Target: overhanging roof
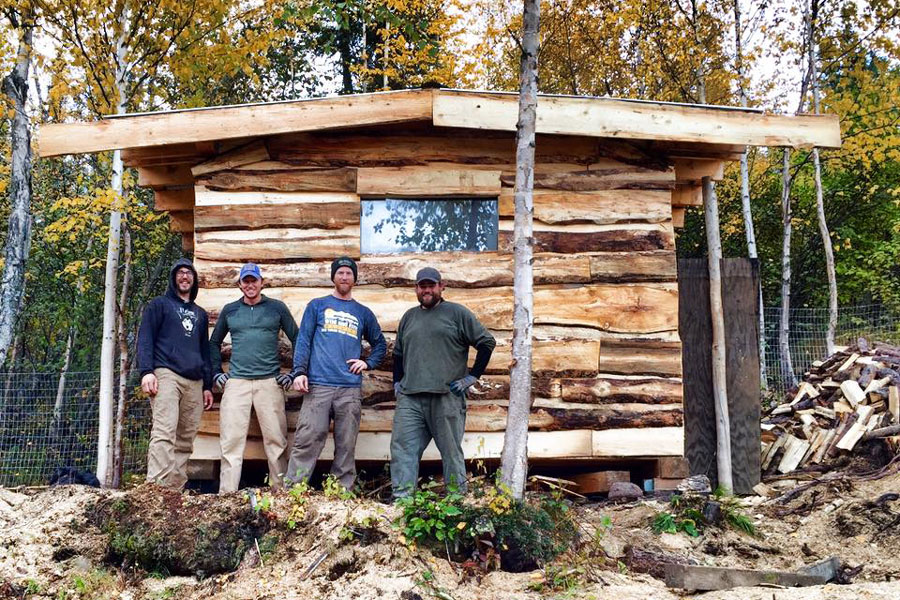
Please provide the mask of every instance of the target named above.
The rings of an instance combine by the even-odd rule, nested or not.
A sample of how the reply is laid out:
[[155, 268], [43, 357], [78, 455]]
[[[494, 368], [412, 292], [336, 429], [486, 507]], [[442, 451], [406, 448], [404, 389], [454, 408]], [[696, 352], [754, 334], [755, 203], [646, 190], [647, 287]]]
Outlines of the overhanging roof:
[[[124, 115], [98, 121], [42, 125], [39, 135], [39, 155], [43, 157], [189, 143], [410, 122], [426, 122], [438, 127], [515, 131], [518, 114], [518, 95], [513, 93], [427, 89], [352, 95], [291, 101]], [[748, 109], [589, 97], [540, 95], [537, 105], [537, 133], [704, 145], [775, 146], [840, 148], [839, 119], [833, 115], [784, 116]]]

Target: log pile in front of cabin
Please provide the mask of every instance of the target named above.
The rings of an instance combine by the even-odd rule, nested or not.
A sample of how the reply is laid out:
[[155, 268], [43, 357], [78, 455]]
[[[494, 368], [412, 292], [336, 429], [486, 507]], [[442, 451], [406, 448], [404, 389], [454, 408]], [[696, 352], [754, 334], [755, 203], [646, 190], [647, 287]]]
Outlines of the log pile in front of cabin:
[[[197, 301], [209, 311], [213, 324], [221, 306], [240, 297], [234, 281], [243, 261], [259, 262], [266, 280], [266, 293], [287, 303], [298, 322], [309, 299], [331, 293], [329, 262], [343, 253], [359, 259], [359, 280], [353, 296], [375, 312], [389, 342], [388, 356], [378, 370], [365, 374], [359, 458], [382, 459], [393, 416], [390, 346], [402, 313], [417, 303], [412, 285], [416, 271], [427, 264], [439, 267], [447, 283], [446, 298], [467, 305], [495, 335], [498, 344], [481, 385], [469, 398], [467, 455], [499, 456], [506, 416], [512, 330], [514, 141], [511, 134], [415, 128], [295, 134], [252, 141], [190, 168], [195, 202], [175, 214], [191, 239], [202, 288]], [[542, 136], [537, 145], [535, 184], [534, 403], [530, 424], [534, 457], [681, 455], [683, 415], [673, 210], [698, 201], [688, 186], [677, 183], [676, 169], [658, 155], [642, 154], [626, 143], [576, 137]], [[499, 198], [499, 251], [360, 256], [360, 198], [446, 197]], [[159, 168], [148, 150], [128, 156], [148, 183]], [[200, 437], [217, 435], [215, 412], [205, 416]], [[174, 190], [157, 190], [157, 202], [165, 203]], [[285, 370], [290, 366], [290, 350], [286, 343], [282, 355]], [[696, 165], [684, 160], [681, 168], [687, 172]], [[367, 453], [367, 443], [380, 450]]]
[[762, 421], [763, 432], [762, 465], [763, 472], [787, 473], [813, 465], [823, 465], [841, 456], [858, 450], [863, 441], [884, 437], [895, 451], [900, 443], [896, 437], [900, 432], [900, 347], [879, 343], [870, 346], [863, 338], [857, 344], [834, 354], [825, 360], [814, 362], [797, 388], [785, 398], [785, 402], [774, 407]]

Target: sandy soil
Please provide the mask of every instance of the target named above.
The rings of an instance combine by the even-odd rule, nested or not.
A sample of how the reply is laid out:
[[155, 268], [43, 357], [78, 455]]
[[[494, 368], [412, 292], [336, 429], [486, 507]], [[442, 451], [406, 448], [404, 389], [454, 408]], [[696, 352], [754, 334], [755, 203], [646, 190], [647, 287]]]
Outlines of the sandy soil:
[[[690, 595], [707, 600], [900, 599], [900, 563], [896, 558], [900, 552], [900, 502], [892, 494], [900, 491], [900, 473], [870, 481], [840, 479], [811, 488], [785, 504], [757, 497], [745, 499], [747, 513], [752, 517], [760, 534], [756, 539], [730, 530], [713, 529], [699, 538], [653, 533], [648, 525], [665, 504], [656, 499], [620, 506], [596, 503], [574, 507], [586, 540], [608, 515], [613, 523], [600, 542], [610, 560], [592, 565], [576, 586], [568, 590], [528, 591], [528, 585], [540, 579], [540, 573], [491, 572], [480, 576], [464, 575], [458, 565], [424, 550], [409, 550], [391, 524], [398, 514], [396, 508], [371, 501], [343, 501], [312, 494], [300, 525], [260, 560], [252, 550], [235, 572], [206, 578], [149, 576], [143, 571], [106, 564], [106, 536], [93, 525], [91, 517], [98, 503], [125, 493], [73, 486], [34, 491], [0, 490], [0, 597], [61, 599], [120, 598], [124, 600], [279, 599], [375, 598], [466, 600], [552, 597], [629, 600], [685, 598], [686, 592], [668, 589], [654, 577], [624, 568], [628, 546], [647, 552], [674, 554], [700, 565], [792, 570], [836, 554], [848, 569], [863, 567], [849, 585], [830, 585], [797, 589], [757, 587]], [[362, 522], [368, 517], [376, 526], [379, 535], [368, 544], [342, 542], [340, 532], [349, 521]], [[272, 518], [285, 519], [286, 496], [274, 497]], [[217, 496], [202, 496], [206, 510], [215, 510]], [[320, 564], [309, 574], [309, 567], [321, 558]]]

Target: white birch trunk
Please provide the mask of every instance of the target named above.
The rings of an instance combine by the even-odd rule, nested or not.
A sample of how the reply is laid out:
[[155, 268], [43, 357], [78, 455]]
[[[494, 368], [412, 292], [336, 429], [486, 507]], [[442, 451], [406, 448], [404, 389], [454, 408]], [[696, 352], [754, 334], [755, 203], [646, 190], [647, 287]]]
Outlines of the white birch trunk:
[[[826, 264], [826, 273], [829, 291], [829, 303], [828, 324], [826, 334], [826, 351], [829, 356], [835, 352], [835, 333], [838, 309], [838, 297], [833, 248], [825, 214], [821, 173], [821, 166], [818, 148], [813, 148], [812, 152], [814, 167], [814, 177], [816, 196], [816, 207], [818, 226], [824, 249]], [[820, 114], [820, 99], [818, 79], [814, 21], [816, 10], [811, 6], [807, 12], [809, 72], [813, 97], [813, 104], [814, 114]]]
[[[749, 258], [758, 260], [758, 254], [751, 205], [749, 178], [748, 153], [746, 147], [740, 158], [741, 202]], [[740, 0], [734, 0], [736, 64], [736, 68], [739, 85], [739, 94], [741, 106], [748, 107], [748, 100], [743, 79], [744, 75], [742, 46]], [[758, 344], [760, 380], [763, 391], [768, 391], [765, 355], [766, 342], [765, 337], [765, 319], [762, 288], [762, 276], [759, 280], [758, 305]]]
[[[112, 483], [110, 476], [112, 469], [113, 419], [116, 340], [116, 302], [122, 212], [115, 207], [110, 214], [109, 234], [105, 276], [100, 375], [98, 433], [98, 447], [97, 476], [103, 486], [108, 488]], [[117, 64], [115, 81], [117, 102], [116, 113], [121, 114], [126, 112], [125, 67], [125, 46], [126, 34], [124, 25], [127, 21], [127, 11], [123, 11], [120, 20], [120, 32], [117, 40], [116, 55]], [[123, 191], [123, 165], [120, 151], [116, 150], [113, 155], [111, 187], [120, 197]]]
[[68, 372], [71, 364], [71, 358], [74, 345], [76, 330], [74, 324], [69, 327], [67, 337], [66, 348], [64, 356], [64, 362], [59, 376], [53, 416], [53, 431], [58, 432], [62, 422], [62, 416], [65, 400], [65, 392]]
[[132, 253], [130, 232], [126, 223], [122, 231], [123, 239], [124, 273], [122, 285], [117, 312], [117, 330], [119, 357], [119, 373], [118, 398], [114, 429], [114, 439], [111, 482], [114, 488], [120, 488], [124, 465], [123, 448], [123, 438], [125, 414], [128, 397], [128, 378], [130, 362], [125, 312], [130, 291], [132, 268]]
[[4, 77], [2, 84], [3, 90], [10, 100], [14, 112], [11, 125], [11, 155], [9, 197], [11, 211], [9, 216], [4, 265], [0, 287], [0, 369], [5, 364], [10, 345], [13, 341], [15, 326], [24, 294], [26, 266], [30, 248], [31, 232], [32, 163], [30, 126], [26, 108], [28, 89], [28, 74], [32, 55], [33, 35], [32, 15], [24, 11], [17, 26], [21, 31], [15, 65], [11, 73]]
[[516, 499], [523, 498], [527, 471], [527, 449], [528, 423], [532, 402], [531, 376], [532, 368], [533, 288], [533, 193], [537, 91], [537, 65], [539, 18], [539, 0], [525, 0], [524, 5], [519, 114], [517, 129], [517, 164], [515, 188], [514, 256], [514, 327], [510, 381], [510, 395], [507, 423], [501, 459], [501, 478], [509, 493]]
[[712, 325], [712, 376], [717, 438], [717, 469], [719, 485], [730, 492], [733, 488], [730, 437], [730, 425], [726, 383], [726, 353], [722, 291], [721, 266], [722, 252], [717, 200], [713, 183], [709, 177], [703, 177], [702, 184], [708, 255], [710, 306]]
[[789, 340], [790, 328], [789, 316], [790, 312], [791, 260], [790, 252], [791, 248], [792, 216], [790, 197], [791, 190], [790, 159], [791, 151], [788, 147], [783, 150], [782, 184], [782, 209], [783, 231], [781, 298], [781, 309], [779, 329], [779, 346], [781, 359], [782, 377], [793, 386], [797, 384], [792, 365]]

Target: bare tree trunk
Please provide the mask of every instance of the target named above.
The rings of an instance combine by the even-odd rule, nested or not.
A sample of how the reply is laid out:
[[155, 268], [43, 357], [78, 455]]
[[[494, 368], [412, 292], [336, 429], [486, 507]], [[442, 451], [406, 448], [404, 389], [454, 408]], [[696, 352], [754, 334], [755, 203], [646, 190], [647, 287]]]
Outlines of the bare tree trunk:
[[781, 307], [779, 334], [779, 343], [781, 362], [782, 377], [793, 386], [797, 383], [792, 364], [789, 339], [790, 329], [789, 315], [790, 311], [791, 263], [790, 249], [791, 251], [792, 215], [790, 198], [792, 181], [790, 170], [790, 158], [791, 150], [786, 147], [783, 151], [782, 184], [782, 209], [783, 231], [782, 266]]
[[[826, 262], [826, 273], [829, 290], [829, 313], [826, 335], [826, 351], [829, 356], [835, 352], [835, 333], [838, 309], [838, 297], [834, 257], [832, 244], [825, 214], [819, 152], [817, 148], [813, 148], [812, 152], [814, 167], [814, 178], [816, 194], [816, 207], [818, 226], [824, 249]], [[815, 37], [815, 23], [818, 11], [818, 4], [815, 0], [811, 0], [809, 9], [806, 14], [807, 18], [808, 50], [810, 84], [813, 96], [813, 104], [814, 114], [820, 114], [820, 100], [817, 67], [817, 55]]]
[[[748, 155], [746, 147], [740, 158], [740, 171], [742, 210], [749, 258], [758, 260], [758, 254], [750, 198]], [[741, 106], [748, 107], [748, 100], [744, 83], [744, 69], [742, 47], [741, 20], [740, 0], [734, 0], [736, 59], [736, 68], [739, 85], [739, 94]], [[766, 342], [765, 337], [765, 319], [762, 288], [762, 279], [760, 276], [758, 299], [758, 343], [760, 378], [761, 386], [764, 391], [768, 391], [765, 355]]]
[[32, 14], [25, 8], [17, 20], [14, 14], [10, 16], [14, 27], [21, 30], [15, 65], [11, 73], [4, 78], [2, 83], [3, 91], [10, 98], [14, 113], [11, 126], [10, 212], [5, 252], [5, 260], [0, 288], [0, 369], [5, 364], [24, 294], [26, 265], [30, 248], [31, 234], [32, 158], [29, 120], [26, 110], [28, 87], [28, 74], [31, 60], [33, 40], [33, 29]]
[[533, 290], [533, 199], [535, 136], [537, 97], [537, 62], [540, 0], [525, 0], [524, 5], [519, 114], [517, 129], [517, 164], [515, 188], [514, 255], [514, 328], [510, 382], [510, 395], [507, 423], [501, 459], [501, 477], [510, 494], [517, 499], [523, 498], [527, 472], [527, 449], [528, 423], [532, 402], [531, 378], [532, 364]]
[[62, 421], [62, 416], [65, 400], [65, 392], [67, 376], [71, 363], [71, 358], [75, 340], [76, 330], [74, 323], [69, 328], [67, 336], [66, 348], [64, 358], [64, 363], [61, 370], [58, 382], [56, 398], [54, 406], [53, 423], [52, 431], [58, 433], [60, 429]]
[[[97, 476], [103, 486], [108, 488], [111, 484], [112, 462], [114, 388], [116, 339], [116, 301], [122, 213], [119, 207], [113, 207], [110, 214], [109, 234], [105, 276], [100, 375], [99, 403]], [[121, 20], [123, 25], [117, 41], [116, 54], [117, 63], [116, 72], [117, 114], [126, 113], [125, 67], [126, 37], [127, 10], [122, 12]], [[123, 191], [123, 165], [120, 151], [116, 150], [113, 155], [111, 187], [120, 198]]]
[[709, 177], [704, 177], [702, 181], [703, 201], [708, 251], [710, 304], [712, 323], [712, 370], [714, 403], [717, 437], [717, 469], [719, 485], [729, 491], [733, 490], [730, 424], [726, 383], [726, 354], [721, 271], [722, 250], [721, 246], [717, 200], [713, 183]]
[[125, 314], [130, 288], [132, 269], [132, 253], [130, 232], [126, 222], [123, 228], [123, 246], [124, 272], [117, 313], [117, 328], [119, 359], [119, 373], [118, 400], [115, 421], [115, 430], [113, 454], [113, 460], [112, 487], [117, 488], [121, 486], [124, 464], [123, 449], [123, 438], [125, 414], [128, 400], [128, 379], [130, 363], [130, 356], [128, 342], [128, 332]]

